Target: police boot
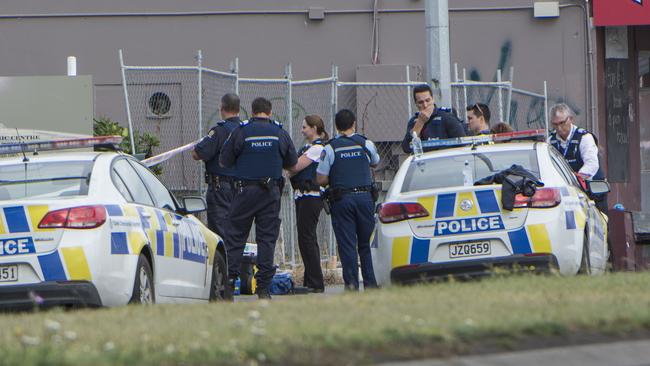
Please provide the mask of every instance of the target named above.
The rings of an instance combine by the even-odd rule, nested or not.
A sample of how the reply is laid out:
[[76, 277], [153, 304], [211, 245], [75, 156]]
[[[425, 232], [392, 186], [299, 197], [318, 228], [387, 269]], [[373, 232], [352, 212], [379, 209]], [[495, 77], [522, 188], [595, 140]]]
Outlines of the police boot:
[[259, 288], [259, 286], [256, 290], [256, 293], [258, 297], [258, 299], [262, 300], [263, 299], [271, 300], [272, 298], [268, 288]]

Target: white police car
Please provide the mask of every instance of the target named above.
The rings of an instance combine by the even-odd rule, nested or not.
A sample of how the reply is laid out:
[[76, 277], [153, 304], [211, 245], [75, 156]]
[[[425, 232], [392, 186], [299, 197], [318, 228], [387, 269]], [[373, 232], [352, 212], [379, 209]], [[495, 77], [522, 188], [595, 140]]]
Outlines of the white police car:
[[[191, 214], [205, 210], [205, 201], [199, 197], [185, 197], [181, 204], [150, 171], [132, 156], [116, 152], [58, 152], [53, 154], [29, 155], [0, 159], [0, 308], [13, 308], [56, 305], [114, 306], [130, 303], [158, 303], [202, 301], [223, 299], [231, 296], [228, 285], [225, 250], [221, 239]], [[106, 137], [53, 143], [57, 146], [79, 147], [100, 142], [109, 142]], [[16, 152], [0, 145], [0, 153]], [[46, 144], [33, 144], [42, 149]]]
[[[492, 274], [495, 268], [521, 269], [543, 271], [556, 268], [563, 274], [589, 273], [596, 274], [605, 271], [608, 258], [607, 233], [607, 217], [598, 210], [594, 203], [582, 189], [571, 169], [560, 154], [547, 143], [534, 141], [523, 142], [493, 143], [524, 137], [538, 136], [544, 131], [534, 131], [425, 142], [428, 146], [453, 147], [409, 157], [399, 169], [383, 203], [378, 210], [378, 220], [371, 246], [374, 270], [379, 284], [420, 282], [450, 275], [479, 276]], [[473, 185], [473, 182], [511, 167], [516, 163], [529, 171], [544, 184], [531, 198], [518, 193], [514, 200], [514, 210], [504, 210], [502, 203], [502, 185]], [[590, 187], [593, 193], [603, 193], [609, 190], [607, 183], [592, 181]]]

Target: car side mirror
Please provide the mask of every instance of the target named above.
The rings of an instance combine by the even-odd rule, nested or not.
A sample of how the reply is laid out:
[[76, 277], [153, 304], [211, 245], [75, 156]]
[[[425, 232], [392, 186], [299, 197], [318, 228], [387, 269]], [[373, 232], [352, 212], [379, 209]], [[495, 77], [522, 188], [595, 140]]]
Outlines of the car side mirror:
[[204, 198], [199, 196], [187, 196], [182, 198], [183, 207], [182, 210], [184, 211], [183, 214], [194, 214], [202, 212], [207, 210], [207, 206], [206, 202]]
[[608, 182], [604, 180], [590, 180], [592, 181], [587, 181], [587, 188], [589, 193], [592, 194], [599, 195], [597, 194], [602, 194], [610, 192], [610, 186]]

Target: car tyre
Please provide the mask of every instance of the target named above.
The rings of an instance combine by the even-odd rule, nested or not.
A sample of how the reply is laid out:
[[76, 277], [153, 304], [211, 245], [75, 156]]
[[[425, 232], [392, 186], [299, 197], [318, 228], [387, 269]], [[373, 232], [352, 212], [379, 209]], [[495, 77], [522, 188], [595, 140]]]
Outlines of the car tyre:
[[140, 254], [138, 259], [137, 268], [135, 274], [134, 284], [132, 296], [129, 303], [134, 304], [155, 304], [155, 294], [152, 270], [149, 261], [144, 254]]
[[215, 254], [214, 259], [210, 291], [210, 301], [233, 301], [233, 296], [232, 289], [228, 283], [228, 273], [225, 258], [221, 252], [217, 251]]
[[588, 234], [585, 232], [584, 234], [582, 252], [580, 267], [578, 273], [584, 275], [591, 275], [591, 270], [589, 252], [589, 241]]

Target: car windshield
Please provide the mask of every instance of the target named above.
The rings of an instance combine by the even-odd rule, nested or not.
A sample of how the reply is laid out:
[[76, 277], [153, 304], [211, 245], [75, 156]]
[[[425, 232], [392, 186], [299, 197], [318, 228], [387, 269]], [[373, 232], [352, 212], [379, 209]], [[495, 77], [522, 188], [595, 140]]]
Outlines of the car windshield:
[[10, 200], [30, 198], [48, 198], [70, 196], [87, 195], [90, 176], [93, 165], [93, 161], [60, 161], [56, 162], [30, 162], [12, 165], [6, 165], [0, 166], [0, 200]]
[[406, 174], [403, 186], [401, 191], [403, 192], [459, 186], [464, 186], [464, 171], [466, 161], [469, 166], [468, 170], [472, 173], [471, 178], [473, 182], [509, 168], [514, 164], [520, 165], [531, 172], [535, 177], [540, 178], [536, 152], [532, 150], [514, 150], [510, 151], [501, 151], [474, 153], [469, 154], [425, 159], [417, 161], [412, 161]]

